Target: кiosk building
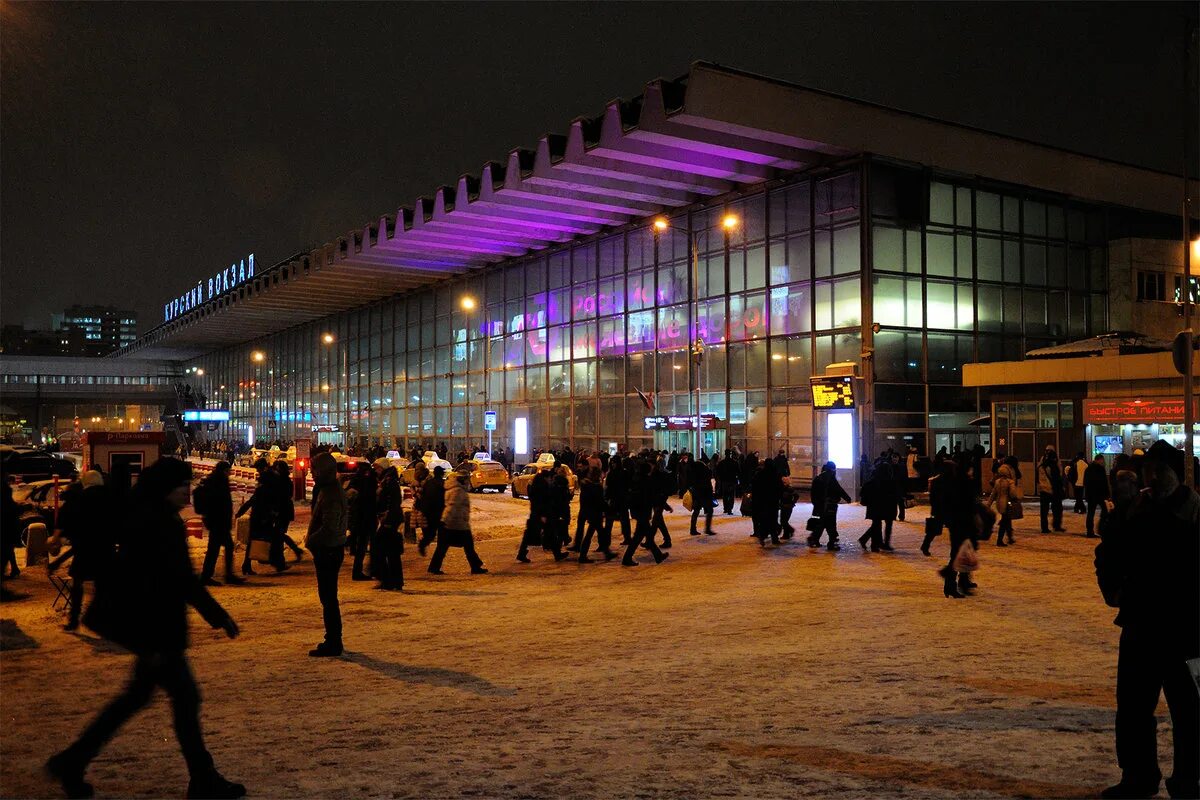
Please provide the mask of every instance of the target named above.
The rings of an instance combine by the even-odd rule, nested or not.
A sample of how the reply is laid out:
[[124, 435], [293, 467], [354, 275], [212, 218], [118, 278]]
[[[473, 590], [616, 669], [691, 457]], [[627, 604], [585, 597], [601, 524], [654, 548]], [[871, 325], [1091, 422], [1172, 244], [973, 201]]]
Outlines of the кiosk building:
[[[962, 368], [967, 362], [1020, 360], [1025, 353], [1104, 333], [1129, 314], [1136, 287], [1148, 285], [1122, 254], [1148, 240], [1165, 243], [1160, 305], [1173, 317], [1179, 265], [1181, 179], [698, 63], [680, 81], [653, 81], [635, 101], [613, 101], [600, 117], [573, 121], [566, 136], [546, 135], [533, 151], [515, 150], [504, 160], [311, 252], [267, 268], [226, 271], [167, 304], [165, 322], [122, 355], [181, 359], [210, 406], [230, 409], [232, 420], [208, 435], [294, 439], [314, 430], [401, 447], [445, 441], [452, 449], [484, 439], [484, 411], [497, 411], [496, 445], [526, 452], [533, 447], [690, 447], [698, 395], [706, 451], [731, 447], [789, 454], [796, 475], [832, 456], [847, 467], [865, 451], [912, 444], [923, 452], [989, 440], [991, 427], [971, 424], [992, 410], [987, 387], [963, 387]], [[818, 389], [820, 407], [814, 407], [811, 377], [831, 375]]]

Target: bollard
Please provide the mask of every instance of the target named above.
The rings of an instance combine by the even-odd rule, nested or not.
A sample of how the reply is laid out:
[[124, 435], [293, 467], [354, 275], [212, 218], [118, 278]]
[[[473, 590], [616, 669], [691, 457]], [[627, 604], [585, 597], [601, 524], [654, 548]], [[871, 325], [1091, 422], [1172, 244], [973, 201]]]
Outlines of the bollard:
[[48, 534], [46, 525], [40, 522], [36, 522], [29, 525], [26, 530], [26, 567], [32, 566], [40, 562], [43, 556], [48, 554], [47, 542]]

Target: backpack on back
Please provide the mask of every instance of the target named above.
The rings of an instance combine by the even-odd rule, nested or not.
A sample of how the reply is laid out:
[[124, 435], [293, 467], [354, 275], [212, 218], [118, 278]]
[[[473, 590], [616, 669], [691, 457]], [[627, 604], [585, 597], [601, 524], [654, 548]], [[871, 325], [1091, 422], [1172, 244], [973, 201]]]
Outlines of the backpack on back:
[[199, 515], [203, 516], [210, 511], [208, 502], [210, 493], [208, 485], [208, 479], [206, 478], [199, 482], [192, 494], [192, 503], [194, 511]]

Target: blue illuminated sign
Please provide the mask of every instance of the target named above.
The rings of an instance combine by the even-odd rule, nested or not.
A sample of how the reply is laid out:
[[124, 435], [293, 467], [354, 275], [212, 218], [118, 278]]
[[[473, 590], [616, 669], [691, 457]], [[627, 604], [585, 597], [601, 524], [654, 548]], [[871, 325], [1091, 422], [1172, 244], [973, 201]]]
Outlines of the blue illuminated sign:
[[183, 412], [184, 422], [229, 422], [231, 413], [227, 410], [214, 410], [188, 409]]
[[200, 281], [193, 288], [168, 302], [164, 306], [164, 321], [168, 321], [236, 287], [247, 280], [253, 278], [255, 271], [255, 254], [250, 254], [248, 258], [235, 263], [207, 279], [207, 283]]
[[493, 431], [497, 429], [497, 411], [485, 411], [484, 418], [484, 429], [488, 431]]

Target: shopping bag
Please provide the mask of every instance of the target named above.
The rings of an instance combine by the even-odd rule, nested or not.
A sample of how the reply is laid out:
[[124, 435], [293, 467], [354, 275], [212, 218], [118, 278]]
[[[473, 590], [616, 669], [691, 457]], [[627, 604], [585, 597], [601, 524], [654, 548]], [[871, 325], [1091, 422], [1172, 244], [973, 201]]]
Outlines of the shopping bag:
[[236, 538], [237, 542], [248, 547], [250, 540], [250, 519], [249, 515], [244, 515], [236, 519]]
[[260, 562], [268, 562], [270, 559], [270, 542], [263, 540], [255, 539], [250, 542], [250, 548], [249, 555], [252, 560]]
[[969, 540], [963, 542], [959, 549], [953, 562], [952, 569], [957, 572], [971, 572], [976, 571], [979, 567], [979, 561], [977, 552], [973, 543]]
[[743, 496], [740, 506], [740, 512], [742, 516], [751, 516], [753, 512], [753, 507], [752, 496], [750, 492], [746, 492]]
[[691, 490], [686, 490], [682, 498], [682, 503], [686, 510], [691, 511], [693, 510], [693, 500]]
[[818, 532], [822, 530], [822, 523], [820, 517], [810, 517], [806, 523], [806, 530], [812, 533]]
[[943, 530], [943, 523], [939, 520], [933, 517], [927, 517], [924, 524], [926, 536], [933, 537], [940, 536]]

